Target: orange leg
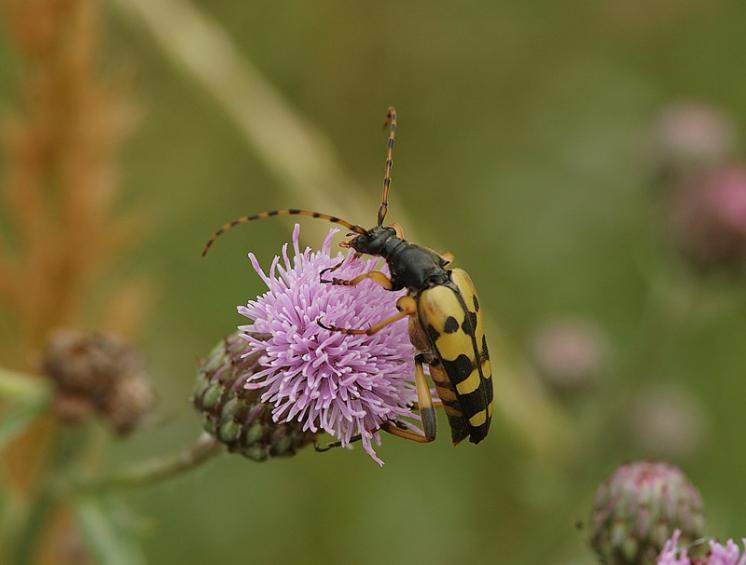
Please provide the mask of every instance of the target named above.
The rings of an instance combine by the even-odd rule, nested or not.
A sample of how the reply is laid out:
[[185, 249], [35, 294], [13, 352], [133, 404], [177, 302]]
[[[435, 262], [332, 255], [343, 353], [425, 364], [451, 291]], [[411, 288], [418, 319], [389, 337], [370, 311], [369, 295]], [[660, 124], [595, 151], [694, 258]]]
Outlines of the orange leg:
[[[423, 369], [422, 362], [415, 360], [415, 378], [418, 400], [414, 405], [420, 413], [424, 430], [424, 435], [414, 431], [400, 427], [396, 422], [390, 421], [384, 423], [380, 429], [395, 436], [419, 443], [430, 443], [436, 438], [436, 420], [434, 408], [443, 406], [439, 400], [433, 401], [431, 396], [429, 387]], [[314, 445], [316, 451], [323, 452], [341, 446], [341, 442], [337, 441], [324, 446]], [[356, 435], [351, 439], [351, 443], [361, 440], [361, 435]]]
[[[433, 399], [432, 402], [432, 407], [436, 409], [442, 409], [445, 407], [444, 406], [441, 400], [437, 399]], [[416, 401], [412, 403], [412, 405], [413, 409], [418, 410], [419, 410], [420, 406], [418, 401]]]
[[328, 330], [342, 333], [346, 335], [373, 335], [391, 324], [416, 313], [416, 302], [412, 297], [404, 296], [397, 300], [396, 306], [399, 311], [398, 313], [374, 325], [367, 329], [360, 329], [342, 328], [332, 325], [325, 325], [319, 319], [317, 322], [321, 327]]
[[383, 430], [393, 435], [406, 439], [420, 443], [428, 443], [433, 441], [436, 436], [436, 420], [433, 400], [430, 391], [429, 384], [424, 373], [422, 362], [415, 359], [415, 378], [416, 390], [418, 399], [416, 405], [422, 419], [424, 435], [411, 430], [402, 429], [391, 422], [386, 422], [382, 427]]
[[446, 252], [441, 255], [441, 258], [443, 262], [442, 266], [446, 266], [453, 262], [455, 258], [454, 254], [450, 252]]
[[392, 281], [383, 273], [379, 271], [372, 271], [360, 275], [349, 280], [334, 278], [331, 281], [322, 279], [321, 283], [330, 283], [334, 285], [349, 286], [355, 286], [363, 281], [369, 279], [390, 291], [393, 287]]
[[391, 422], [387, 422], [380, 428], [384, 431], [398, 437], [419, 443], [429, 443], [433, 440], [412, 430], [401, 429]]
[[[323, 275], [327, 273], [337, 271], [345, 262], [347, 258], [344, 258], [334, 266], [323, 269], [320, 273], [320, 279], [322, 283], [329, 283], [333, 281], [323, 279]], [[353, 257], [353, 261], [360, 258], [362, 254], [356, 252]]]

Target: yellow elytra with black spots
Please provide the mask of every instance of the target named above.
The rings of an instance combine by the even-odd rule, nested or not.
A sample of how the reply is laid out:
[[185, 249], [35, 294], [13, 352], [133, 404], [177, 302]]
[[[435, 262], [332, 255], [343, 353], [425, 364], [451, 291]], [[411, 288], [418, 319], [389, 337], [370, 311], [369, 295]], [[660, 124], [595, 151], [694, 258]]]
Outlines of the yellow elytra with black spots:
[[383, 258], [389, 267], [390, 279], [383, 272], [375, 271], [356, 277], [352, 280], [324, 279], [324, 274], [336, 270], [342, 263], [320, 273], [321, 282], [351, 286], [368, 280], [392, 291], [407, 289], [407, 295], [396, 302], [399, 313], [367, 329], [326, 326], [319, 320], [320, 325], [330, 331], [338, 331], [349, 335], [374, 333], [404, 317], [410, 317], [410, 337], [417, 351], [415, 379], [420, 413], [424, 435], [414, 433], [405, 426], [386, 421], [381, 429], [421, 443], [435, 439], [435, 422], [434, 407], [422, 366], [428, 364], [432, 379], [449, 420], [453, 442], [457, 443], [467, 437], [474, 443], [481, 441], [488, 432], [492, 415], [493, 393], [489, 356], [480, 307], [474, 286], [468, 274], [460, 269], [446, 269], [452, 260], [427, 248], [406, 241], [399, 226], [383, 226], [387, 211], [397, 122], [396, 110], [390, 106], [386, 119], [388, 134], [382, 201], [378, 210], [377, 225], [369, 229], [328, 214], [294, 208], [269, 211], [243, 216], [225, 224], [213, 233], [203, 249], [203, 256], [222, 234], [238, 225], [277, 216], [304, 216], [327, 221], [347, 228], [353, 237], [341, 245], [354, 249], [357, 255], [370, 255]]
[[477, 443], [487, 435], [491, 419], [493, 400], [492, 376], [482, 314], [473, 282], [467, 273], [461, 269], [449, 270], [450, 282], [422, 290], [417, 296], [418, 320], [437, 358], [430, 363], [430, 374], [449, 419], [453, 442], [457, 443], [468, 436], [473, 443]]

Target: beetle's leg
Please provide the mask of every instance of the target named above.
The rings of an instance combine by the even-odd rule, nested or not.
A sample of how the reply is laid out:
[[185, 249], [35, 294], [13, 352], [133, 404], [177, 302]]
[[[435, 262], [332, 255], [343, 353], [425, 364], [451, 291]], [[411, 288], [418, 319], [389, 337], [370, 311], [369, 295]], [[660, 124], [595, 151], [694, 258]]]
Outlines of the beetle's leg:
[[[345, 257], [339, 262], [335, 265], [331, 267], [326, 268], [320, 271], [320, 282], [325, 283], [329, 283], [333, 281], [325, 280], [323, 277], [324, 274], [338, 270], [345, 262], [348, 259]], [[352, 261], [358, 260], [362, 255], [361, 253], [355, 252], [353, 256]]]
[[424, 435], [420, 433], [398, 426], [397, 422], [387, 421], [381, 427], [381, 429], [395, 436], [420, 443], [428, 443], [433, 441], [436, 436], [436, 427], [435, 404], [432, 398], [429, 385], [426, 378], [423, 368], [423, 362], [419, 359], [415, 359], [415, 380], [417, 396], [418, 399], [416, 404], [421, 416]]
[[426, 441], [434, 441], [436, 434], [436, 418], [429, 384], [426, 378], [423, 368], [423, 364], [421, 360], [415, 358], [415, 382], [418, 401], [417, 402], [418, 408], [422, 421], [424, 433], [424, 437]]
[[[436, 438], [436, 420], [434, 408], [443, 407], [442, 402], [438, 400], [433, 401], [421, 361], [415, 359], [415, 381], [418, 400], [413, 405], [420, 413], [424, 431], [424, 435], [404, 427], [398, 421], [388, 421], [383, 424], [380, 429], [396, 436], [420, 443], [430, 443]], [[314, 443], [314, 447], [317, 452], [324, 452], [337, 447], [342, 447], [339, 440], [322, 447]], [[352, 437], [349, 443], [361, 440], [361, 434]]]
[[334, 285], [349, 286], [355, 286], [363, 281], [367, 279], [371, 280], [388, 290], [393, 289], [393, 284], [389, 277], [388, 277], [383, 273], [379, 271], [372, 271], [360, 275], [349, 280], [344, 279], [334, 278], [331, 280], [321, 280], [322, 283], [329, 283]]
[[[432, 402], [432, 407], [435, 409], [443, 409], [444, 407], [443, 403], [441, 400], [437, 399], [433, 399]], [[412, 408], [416, 410], [419, 410], [420, 406], [418, 401], [414, 401], [412, 404]]]
[[391, 324], [416, 313], [416, 301], [411, 296], [402, 296], [397, 301], [396, 306], [399, 311], [398, 313], [374, 325], [367, 329], [359, 329], [343, 328], [332, 325], [325, 325], [320, 319], [316, 322], [323, 328], [332, 331], [343, 333], [347, 335], [373, 335]]
[[398, 437], [419, 443], [430, 443], [434, 439], [429, 439], [425, 436], [411, 430], [406, 430], [399, 427], [389, 421], [385, 423], [381, 426], [381, 430], [385, 431], [390, 434]]
[[[342, 445], [341, 441], [335, 441], [330, 443], [325, 446], [321, 446], [319, 443], [315, 442], [314, 444], [314, 448], [316, 452], [325, 452], [335, 448], [341, 447]], [[359, 433], [351, 438], [349, 443], [352, 443], [361, 440], [362, 437]]]
[[453, 262], [455, 258], [454, 254], [450, 252], [446, 252], [446, 253], [441, 254], [442, 264], [442, 266], [446, 266]]

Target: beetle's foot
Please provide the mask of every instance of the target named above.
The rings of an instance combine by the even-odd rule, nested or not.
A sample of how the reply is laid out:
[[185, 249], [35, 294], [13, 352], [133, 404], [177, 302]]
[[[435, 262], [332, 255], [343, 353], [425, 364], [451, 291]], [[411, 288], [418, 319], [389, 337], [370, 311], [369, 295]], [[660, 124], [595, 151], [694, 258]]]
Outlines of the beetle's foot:
[[[338, 440], [330, 443], [325, 446], [320, 445], [318, 442], [314, 442], [314, 448], [316, 452], [326, 452], [332, 449], [342, 447], [342, 442]], [[352, 436], [349, 442], [351, 444], [361, 440], [363, 435], [357, 434]]]

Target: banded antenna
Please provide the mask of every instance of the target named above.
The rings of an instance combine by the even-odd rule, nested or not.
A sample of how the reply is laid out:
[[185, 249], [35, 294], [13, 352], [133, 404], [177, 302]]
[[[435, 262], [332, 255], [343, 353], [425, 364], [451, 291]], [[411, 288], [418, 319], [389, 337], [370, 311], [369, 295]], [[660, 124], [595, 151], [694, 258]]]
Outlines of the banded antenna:
[[388, 108], [384, 127], [388, 127], [389, 132], [388, 135], [383, 185], [383, 193], [382, 200], [378, 212], [378, 227], [382, 226], [388, 209], [388, 198], [390, 187], [392, 180], [391, 174], [393, 163], [393, 151], [395, 144], [395, 138], [397, 126], [397, 113], [395, 108], [392, 106]]
[[236, 226], [259, 220], [263, 220], [271, 217], [300, 215], [319, 219], [340, 225], [355, 233], [362, 235], [368, 233], [363, 227], [356, 225], [334, 216], [313, 211], [298, 209], [280, 209], [276, 210], [267, 211], [252, 215], [243, 216], [223, 225], [210, 236], [203, 249], [202, 256], [204, 257], [217, 239], [223, 234]]

